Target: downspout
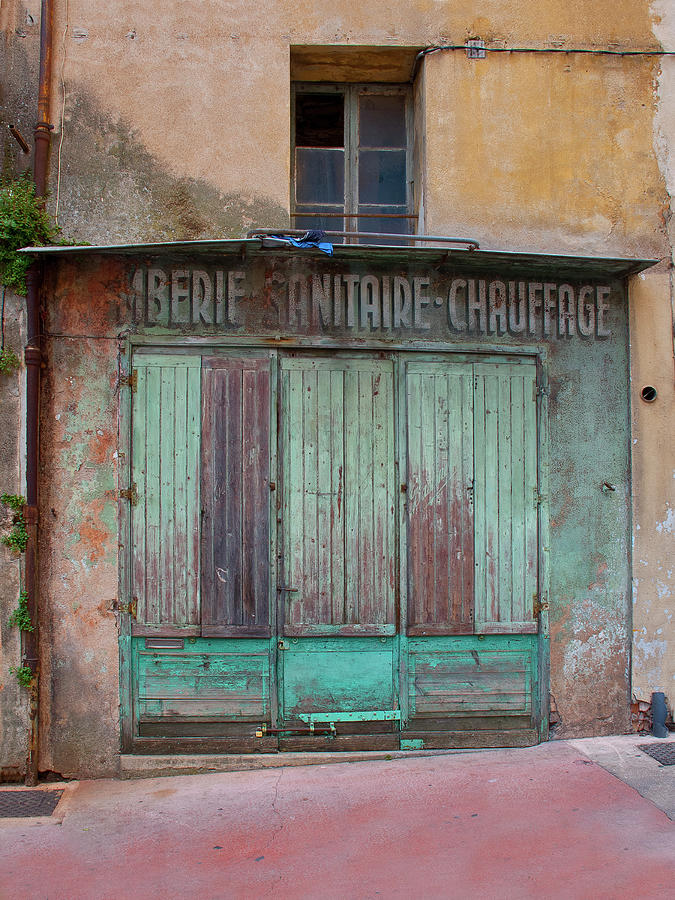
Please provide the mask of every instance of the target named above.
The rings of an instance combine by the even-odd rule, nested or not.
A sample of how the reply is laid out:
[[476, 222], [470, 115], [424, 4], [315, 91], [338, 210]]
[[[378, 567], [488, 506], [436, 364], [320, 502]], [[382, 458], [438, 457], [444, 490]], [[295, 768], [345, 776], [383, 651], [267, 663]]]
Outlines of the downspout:
[[[25, 516], [28, 535], [25, 557], [25, 584], [29, 614], [35, 630], [31, 632], [23, 632], [23, 663], [31, 669], [28, 746], [25, 781], [26, 785], [36, 785], [38, 780], [39, 724], [39, 611], [38, 504], [40, 377], [42, 364], [41, 341], [41, 303], [42, 272], [40, 263], [34, 262], [27, 275], [27, 338], [24, 357], [26, 369], [26, 499]], [[51, 87], [53, 16], [53, 0], [42, 0], [41, 10], [40, 60], [38, 99], [38, 119], [35, 130], [34, 180], [36, 196], [44, 203], [47, 187], [47, 176], [52, 126], [49, 122]]]

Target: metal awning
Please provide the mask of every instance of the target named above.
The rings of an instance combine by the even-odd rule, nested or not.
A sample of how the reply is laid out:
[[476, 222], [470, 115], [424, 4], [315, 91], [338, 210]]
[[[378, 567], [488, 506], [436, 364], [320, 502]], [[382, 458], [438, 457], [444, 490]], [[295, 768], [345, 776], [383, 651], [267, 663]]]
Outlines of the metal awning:
[[[455, 267], [466, 273], [485, 274], [498, 272], [508, 275], [526, 271], [530, 274], [557, 272], [560, 276], [573, 278], [586, 277], [620, 278], [636, 274], [658, 263], [658, 259], [584, 256], [476, 249], [472, 250], [443, 246], [406, 247], [389, 245], [353, 245], [335, 244], [333, 259], [348, 261], [367, 260], [400, 264], [415, 263], [433, 266]], [[59, 245], [23, 248], [20, 252], [32, 254], [43, 259], [105, 256], [193, 258], [197, 255], [208, 257], [233, 256], [257, 258], [262, 256], [323, 258], [329, 260], [318, 251], [280, 248], [265, 249], [262, 238], [207, 240], [98, 245]]]

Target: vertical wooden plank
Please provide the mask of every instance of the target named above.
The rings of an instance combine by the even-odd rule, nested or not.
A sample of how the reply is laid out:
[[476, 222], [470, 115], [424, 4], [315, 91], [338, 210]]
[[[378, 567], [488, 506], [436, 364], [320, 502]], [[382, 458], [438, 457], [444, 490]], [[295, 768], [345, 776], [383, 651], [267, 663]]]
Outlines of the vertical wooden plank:
[[345, 480], [344, 429], [344, 404], [345, 400], [344, 381], [344, 372], [332, 370], [330, 374], [330, 409], [331, 433], [330, 456], [331, 490], [330, 519], [331, 528], [329, 550], [330, 555], [331, 591], [331, 616], [329, 621], [333, 624], [340, 624], [346, 621], [346, 572], [349, 563], [345, 556], [344, 532], [345, 528]]
[[381, 373], [376, 373], [373, 383], [373, 490], [374, 494], [373, 549], [373, 574], [371, 603], [372, 617], [365, 620], [374, 623], [393, 623], [395, 619], [395, 605], [394, 556], [395, 540], [393, 447], [394, 407], [393, 375], [388, 364]]
[[[462, 568], [451, 565], [451, 548], [456, 539], [456, 523], [452, 522], [454, 507], [454, 494], [462, 485], [457, 483], [462, 474], [457, 468], [456, 438], [462, 433], [455, 427], [450, 429], [450, 388], [456, 388], [458, 381], [457, 377], [433, 375], [434, 395], [434, 429], [435, 441], [434, 488], [432, 504], [433, 522], [433, 542], [432, 549], [434, 558], [433, 605], [433, 621], [439, 623], [452, 621], [452, 605], [458, 593], [452, 579], [461, 582], [457, 576]], [[461, 414], [461, 409], [452, 408], [453, 415]], [[453, 452], [451, 457], [451, 440]]]
[[344, 376], [344, 402], [345, 484], [345, 529], [343, 554], [346, 566], [344, 616], [344, 623], [354, 623], [357, 619], [358, 601], [361, 584], [360, 576], [361, 568], [359, 562], [361, 550], [359, 543], [359, 499], [358, 483], [360, 475], [360, 427], [358, 419], [359, 377], [358, 370], [346, 369]]
[[498, 413], [499, 417], [497, 489], [499, 517], [498, 534], [498, 556], [497, 560], [498, 574], [496, 586], [498, 621], [510, 621], [514, 620], [512, 577], [513, 560], [512, 553], [512, 491], [513, 487], [512, 454], [513, 407], [511, 392], [512, 383], [520, 380], [518, 375], [505, 374], [498, 382]]
[[286, 436], [283, 455], [285, 508], [284, 513], [283, 530], [285, 543], [284, 564], [284, 587], [295, 587], [296, 592], [284, 595], [288, 622], [303, 621], [304, 575], [303, 571], [304, 539], [303, 464], [301, 441], [297, 441], [297, 435], [302, 433], [303, 414], [302, 405], [302, 371], [291, 370], [284, 373], [285, 401], [283, 413], [284, 419], [284, 431]]
[[407, 462], [408, 552], [408, 625], [411, 633], [424, 634], [469, 633], [472, 629], [473, 539], [470, 489], [473, 475], [472, 462], [472, 390], [471, 369], [459, 363], [421, 360], [408, 363], [406, 383], [408, 448]]
[[137, 621], [143, 625], [168, 626], [195, 624], [199, 610], [198, 569], [195, 554], [199, 539], [199, 486], [197, 456], [200, 433], [198, 414], [200, 400], [199, 357], [140, 353], [135, 356], [138, 389], [133, 400], [132, 477], [137, 486], [139, 501], [132, 514], [133, 591], [138, 600]]
[[376, 516], [375, 506], [373, 437], [374, 403], [373, 393], [377, 377], [367, 371], [359, 371], [357, 375], [358, 381], [358, 401], [357, 418], [359, 438], [359, 455], [356, 461], [358, 469], [357, 481], [354, 487], [357, 493], [358, 507], [358, 545], [360, 553], [349, 558], [357, 560], [359, 575], [359, 590], [353, 622], [376, 622], [374, 595], [374, 559], [376, 553], [374, 527]]
[[148, 622], [148, 600], [146, 590], [147, 547], [146, 542], [146, 514], [148, 498], [146, 446], [148, 375], [146, 367], [136, 363], [137, 386], [136, 392], [133, 396], [132, 413], [132, 434], [131, 443], [132, 461], [129, 482], [135, 481], [139, 500], [136, 506], [131, 506], [131, 531], [130, 546], [132, 555], [131, 568], [131, 596], [137, 598], [137, 616], [139, 621]]
[[[539, 512], [538, 491], [537, 428], [536, 403], [535, 399], [536, 373], [533, 365], [524, 379], [524, 424], [525, 442], [524, 455], [525, 529], [526, 560], [525, 564], [526, 582], [523, 596], [522, 621], [533, 620], [532, 605], [533, 597], [538, 594], [538, 516]], [[533, 498], [532, 502], [527, 502], [528, 498]]]
[[319, 370], [317, 374], [317, 544], [318, 559], [317, 580], [317, 612], [318, 622], [333, 623], [333, 608], [332, 571], [333, 561], [331, 551], [332, 472], [333, 466], [333, 439], [331, 391], [332, 372]]
[[499, 445], [498, 441], [499, 429], [499, 384], [497, 376], [493, 373], [484, 375], [485, 387], [485, 430], [486, 452], [485, 505], [485, 517], [486, 593], [486, 600], [490, 621], [499, 621], [498, 589], [499, 537], [500, 518], [498, 485], [499, 481]]
[[303, 486], [303, 599], [305, 616], [303, 621], [309, 624], [318, 624], [318, 611], [319, 555], [317, 550], [318, 480], [318, 400], [317, 394], [318, 380], [317, 370], [313, 367], [309, 367], [303, 374], [302, 390], [303, 404], [302, 430]]
[[512, 615], [519, 621], [525, 613], [522, 600], [526, 593], [526, 504], [534, 499], [526, 497], [525, 467], [526, 423], [524, 411], [524, 378], [511, 378], [512, 456], [512, 574], [511, 589], [513, 600]]
[[462, 476], [462, 495], [456, 497], [456, 502], [461, 510], [461, 531], [459, 555], [462, 565], [461, 607], [460, 621], [469, 626], [468, 630], [473, 631], [475, 621], [474, 600], [475, 559], [474, 530], [474, 486], [475, 482], [474, 461], [475, 448], [474, 439], [474, 406], [473, 371], [467, 367], [461, 378], [460, 405], [462, 410], [460, 455]]
[[227, 369], [223, 375], [224, 385], [222, 406], [212, 412], [223, 420], [224, 430], [222, 445], [216, 443], [214, 447], [222, 446], [221, 452], [215, 451], [217, 456], [216, 470], [220, 503], [219, 507], [223, 510], [225, 526], [217, 541], [218, 558], [222, 563], [217, 569], [217, 579], [213, 579], [218, 586], [216, 597], [216, 621], [237, 625], [242, 625], [242, 541], [243, 537], [242, 506], [242, 381], [241, 372]]
[[268, 363], [265, 368], [255, 374], [253, 389], [249, 396], [251, 418], [255, 423], [249, 454], [250, 466], [248, 477], [250, 488], [249, 514], [253, 520], [252, 538], [254, 559], [252, 592], [255, 624], [269, 626], [269, 554], [270, 532], [269, 506], [270, 480], [270, 371]]
[[201, 371], [198, 365], [193, 365], [187, 368], [187, 399], [185, 467], [186, 489], [185, 511], [186, 517], [185, 526], [187, 538], [186, 543], [186, 624], [197, 625], [200, 621], [201, 594], [200, 583], [201, 518], [200, 477], [201, 413]]
[[[484, 553], [487, 559], [486, 566], [485, 601], [480, 601], [477, 592], [476, 613], [480, 631], [509, 632], [525, 632], [537, 630], [532, 615], [532, 603], [537, 592], [538, 540], [537, 515], [537, 442], [535, 384], [536, 369], [533, 361], [523, 360], [517, 363], [476, 364], [476, 385], [483, 383], [485, 394], [485, 477], [476, 481], [476, 505], [485, 520], [476, 523], [476, 564]], [[476, 429], [481, 427], [477, 420]]]
[[188, 541], [187, 498], [187, 407], [188, 369], [175, 369], [174, 435], [173, 439], [174, 453], [174, 532], [173, 559], [173, 585], [174, 621], [186, 623], [189, 619], [188, 613], [187, 570]]
[[474, 614], [476, 623], [489, 621], [487, 579], [487, 560], [486, 547], [487, 543], [486, 524], [486, 474], [487, 450], [485, 380], [476, 370], [474, 365], [474, 528], [474, 603], [475, 607]]
[[176, 374], [174, 368], [162, 367], [161, 374], [160, 416], [160, 517], [159, 552], [161, 621], [165, 623], [176, 621], [174, 601], [175, 501], [175, 447], [174, 443], [175, 391]]
[[145, 578], [146, 590], [146, 622], [156, 624], [161, 621], [161, 599], [160, 588], [161, 576], [159, 552], [160, 546], [161, 514], [160, 496], [161, 492], [160, 449], [161, 419], [161, 368], [152, 366], [148, 371], [146, 401], [146, 501], [145, 550], [146, 566]]
[[404, 440], [407, 452], [407, 469], [403, 477], [406, 484], [406, 502], [408, 510], [407, 527], [407, 560], [408, 580], [407, 584], [409, 624], [417, 623], [424, 618], [421, 567], [423, 563], [422, 530], [419, 526], [418, 513], [421, 501], [422, 417], [420, 392], [421, 384], [419, 375], [409, 362], [406, 367], [405, 397], [406, 405], [406, 430]]
[[[216, 455], [212, 452], [205, 452], [200, 458], [201, 505], [200, 509], [201, 521], [201, 610], [203, 623], [214, 621], [214, 588], [213, 579], [215, 572], [215, 527], [216, 521], [214, 513], [215, 467]], [[202, 373], [202, 403], [201, 416], [205, 447], [211, 447], [213, 443], [210, 424], [213, 419], [212, 410], [217, 409], [214, 397], [214, 370], [206, 366]]]
[[419, 591], [423, 612], [422, 623], [431, 624], [434, 620], [435, 543], [434, 510], [436, 484], [435, 457], [436, 429], [434, 397], [434, 376], [421, 378], [421, 408], [419, 496], [418, 514], [421, 524], [418, 544], [419, 548], [418, 565]]
[[202, 474], [205, 534], [210, 541], [210, 546], [203, 542], [202, 588], [203, 598], [202, 634], [212, 636], [234, 634], [269, 634], [269, 553], [270, 531], [269, 519], [270, 395], [270, 367], [268, 358], [224, 356], [204, 358]]
[[285, 571], [295, 571], [292, 586], [303, 588], [287, 600], [287, 626], [314, 628], [313, 633], [353, 626], [393, 625], [395, 590], [392, 565], [394, 530], [393, 477], [393, 406], [392, 363], [362, 359], [299, 358], [280, 360], [284, 387], [283, 420], [283, 558]]

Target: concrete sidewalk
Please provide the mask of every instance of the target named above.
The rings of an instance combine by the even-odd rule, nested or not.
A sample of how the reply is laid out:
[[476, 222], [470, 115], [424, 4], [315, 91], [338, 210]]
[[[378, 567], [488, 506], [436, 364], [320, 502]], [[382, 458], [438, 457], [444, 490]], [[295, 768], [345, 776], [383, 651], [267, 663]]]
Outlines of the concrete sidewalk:
[[[32, 820], [0, 820], [0, 896], [5, 900], [97, 900], [101, 898], [373, 898], [608, 898], [673, 896], [675, 892], [675, 824], [661, 810], [568, 743], [557, 742], [526, 749], [465, 752], [436, 756], [127, 781], [83, 782], [70, 786], [51, 824], [33, 824]], [[668, 767], [662, 781], [675, 778], [675, 767]]]

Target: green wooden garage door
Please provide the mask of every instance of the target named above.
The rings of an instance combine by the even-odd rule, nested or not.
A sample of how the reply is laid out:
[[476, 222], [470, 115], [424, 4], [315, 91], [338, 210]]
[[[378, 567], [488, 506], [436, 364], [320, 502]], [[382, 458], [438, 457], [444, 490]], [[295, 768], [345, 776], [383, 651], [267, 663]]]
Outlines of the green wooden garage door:
[[137, 617], [132, 627], [132, 704], [134, 737], [145, 740], [210, 737], [245, 750], [300, 746], [391, 746], [444, 745], [458, 729], [534, 728], [537, 638], [533, 608], [538, 592], [538, 536], [536, 368], [531, 358], [492, 361], [423, 354], [324, 354], [219, 351], [208, 354], [136, 353], [132, 430], [133, 472], [139, 500], [132, 510], [131, 592], [137, 599]]

